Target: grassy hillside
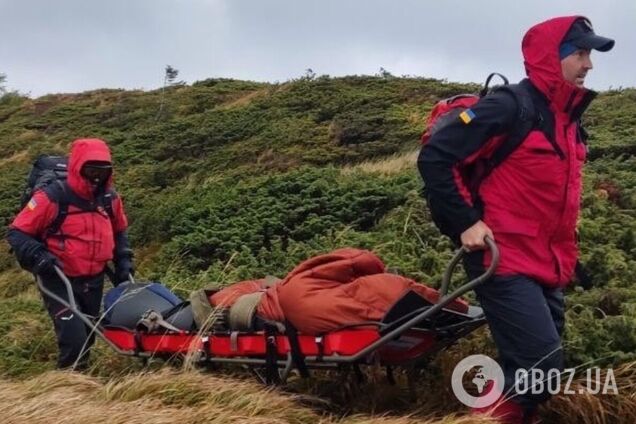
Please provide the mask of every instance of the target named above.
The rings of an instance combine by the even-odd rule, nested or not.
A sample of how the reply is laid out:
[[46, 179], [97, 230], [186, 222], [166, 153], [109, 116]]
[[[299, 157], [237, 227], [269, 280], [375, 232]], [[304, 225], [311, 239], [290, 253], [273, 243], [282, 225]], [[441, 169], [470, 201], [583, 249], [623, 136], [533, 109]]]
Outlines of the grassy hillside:
[[[0, 99], [0, 235], [14, 215], [30, 164], [39, 153], [65, 153], [73, 138], [98, 136], [110, 142], [116, 163], [116, 185], [126, 201], [140, 277], [161, 280], [182, 295], [211, 282], [227, 283], [268, 274], [283, 276], [300, 260], [337, 247], [352, 246], [373, 249], [390, 266], [419, 281], [436, 285], [451, 254], [449, 242], [437, 234], [418, 191], [421, 185], [415, 170], [415, 154], [426, 114], [438, 99], [478, 88], [428, 79], [359, 76], [339, 78], [305, 78], [278, 85], [223, 79], [212, 79], [152, 92], [108, 90], [53, 95], [32, 99], [7, 94]], [[602, 92], [584, 118], [591, 136], [580, 229], [582, 256], [594, 279], [595, 289], [585, 292], [569, 289], [566, 341], [568, 367], [592, 361], [599, 366], [627, 364], [636, 359], [636, 111], [636, 89]], [[3, 240], [0, 255], [0, 375], [14, 379], [13, 385], [33, 384], [19, 381], [52, 369], [55, 353], [54, 338], [29, 274], [18, 270]], [[102, 350], [93, 373], [107, 379], [140, 367]], [[484, 333], [462, 349], [483, 349]], [[377, 412], [362, 405], [359, 414]], [[95, 381], [81, 381], [94, 387]]]

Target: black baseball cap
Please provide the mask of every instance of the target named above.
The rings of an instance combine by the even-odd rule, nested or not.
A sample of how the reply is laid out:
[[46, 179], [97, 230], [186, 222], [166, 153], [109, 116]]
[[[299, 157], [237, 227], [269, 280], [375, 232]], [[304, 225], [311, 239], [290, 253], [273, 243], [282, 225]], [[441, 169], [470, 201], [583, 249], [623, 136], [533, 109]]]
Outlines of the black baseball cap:
[[575, 46], [581, 49], [598, 50], [596, 51], [606, 52], [614, 48], [615, 40], [595, 34], [591, 22], [586, 18], [578, 18], [572, 25], [566, 34], [561, 44], [567, 43]]

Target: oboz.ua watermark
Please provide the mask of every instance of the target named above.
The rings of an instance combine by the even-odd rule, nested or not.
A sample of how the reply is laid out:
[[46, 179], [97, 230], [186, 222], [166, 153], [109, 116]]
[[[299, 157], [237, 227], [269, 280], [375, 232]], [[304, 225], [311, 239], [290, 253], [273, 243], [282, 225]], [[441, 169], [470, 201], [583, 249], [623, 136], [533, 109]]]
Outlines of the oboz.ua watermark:
[[[602, 370], [596, 367], [577, 372], [573, 367], [561, 371], [554, 369], [546, 371], [537, 368], [529, 370], [520, 369], [515, 372], [515, 385], [507, 393], [503, 393], [505, 380], [503, 371], [496, 361], [485, 355], [471, 355], [458, 363], [453, 371], [451, 382], [453, 392], [459, 401], [472, 408], [483, 408], [492, 405], [503, 396], [512, 398], [517, 395], [548, 393], [554, 395], [559, 394], [570, 395], [587, 393], [592, 394], [619, 394], [613, 369]], [[573, 379], [577, 373], [580, 377], [575, 384]], [[472, 389], [466, 390], [465, 385]]]
[[518, 394], [538, 394], [547, 392], [553, 395], [560, 394], [568, 395], [589, 393], [595, 395], [595, 394], [612, 395], [618, 394], [618, 389], [613, 369], [609, 368], [602, 372], [601, 368], [595, 367], [586, 369], [581, 373], [577, 384], [573, 384], [574, 378], [577, 370], [573, 368], [568, 368], [561, 371], [555, 369], [551, 369], [546, 372], [540, 369], [533, 369], [529, 370], [517, 369], [515, 376], [515, 392]]

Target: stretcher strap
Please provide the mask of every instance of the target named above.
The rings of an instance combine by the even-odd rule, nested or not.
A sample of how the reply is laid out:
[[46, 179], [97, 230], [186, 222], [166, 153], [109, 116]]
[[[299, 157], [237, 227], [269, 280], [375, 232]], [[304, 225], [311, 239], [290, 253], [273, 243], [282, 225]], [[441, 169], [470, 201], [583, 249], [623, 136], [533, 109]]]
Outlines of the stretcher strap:
[[387, 380], [391, 386], [396, 384], [395, 375], [394, 377], [393, 367], [392, 367], [389, 365], [386, 366], [386, 372]]
[[277, 385], [281, 383], [277, 362], [278, 358], [276, 340], [277, 329], [276, 326], [266, 323], [264, 326], [264, 334], [266, 346], [266, 355], [265, 372], [266, 384], [270, 385], [273, 384]]
[[293, 325], [288, 321], [285, 323], [286, 331], [286, 335], [289, 341], [291, 353], [291, 357], [294, 364], [303, 378], [308, 378], [309, 374], [307, 366], [305, 362], [304, 357], [301, 350], [297, 331]]
[[134, 333], [134, 340], [135, 344], [134, 351], [135, 356], [139, 356], [139, 355], [143, 350], [142, 339], [141, 335], [139, 331], [135, 330]]
[[256, 310], [265, 292], [258, 292], [241, 295], [229, 309], [228, 322], [231, 330], [248, 332], [254, 330], [254, 319], [256, 314]]
[[208, 358], [212, 357], [211, 342], [211, 337], [209, 336], [205, 336], [200, 340], [202, 340], [202, 344], [204, 355], [205, 353], [206, 358]]
[[315, 338], [315, 342], [318, 348], [318, 352], [317, 359], [319, 362], [323, 360], [324, 352], [324, 337], [322, 336], [318, 336]]
[[237, 352], [238, 350], [238, 335], [239, 335], [238, 331], [234, 331], [230, 333], [230, 348], [232, 352]]

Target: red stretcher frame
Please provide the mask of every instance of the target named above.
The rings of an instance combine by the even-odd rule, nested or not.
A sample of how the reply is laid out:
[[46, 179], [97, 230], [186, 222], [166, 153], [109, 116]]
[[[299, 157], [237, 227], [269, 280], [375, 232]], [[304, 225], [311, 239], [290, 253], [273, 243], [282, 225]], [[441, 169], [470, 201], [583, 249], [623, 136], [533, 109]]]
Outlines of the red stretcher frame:
[[[297, 338], [304, 365], [308, 368], [337, 368], [344, 364], [379, 363], [388, 366], [401, 366], [417, 364], [483, 325], [485, 321], [483, 314], [472, 316], [445, 308], [451, 303], [484, 282], [492, 276], [499, 262], [499, 251], [493, 239], [485, 238], [492, 255], [491, 265], [484, 274], [449, 293], [450, 280], [454, 269], [466, 251], [462, 248], [457, 250], [444, 274], [437, 303], [408, 316], [400, 323], [383, 330], [368, 323], [353, 325], [318, 336], [298, 334]], [[194, 355], [197, 363], [232, 363], [255, 367], [269, 365], [266, 356], [268, 342], [276, 347], [277, 359], [275, 365], [282, 369], [280, 380], [285, 381], [296, 364], [292, 354], [290, 338], [285, 334], [267, 335], [263, 332], [249, 333], [200, 333], [184, 331], [177, 332], [168, 330], [161, 333], [146, 333], [123, 328], [106, 326], [94, 321], [77, 309], [70, 282], [60, 268], [56, 267], [57, 273], [66, 286], [69, 302], [44, 288], [40, 278], [36, 277], [37, 284], [42, 292], [71, 310], [106, 343], [119, 354], [143, 358]], [[443, 311], [464, 316], [461, 322], [433, 329], [421, 328], [417, 325]]]

